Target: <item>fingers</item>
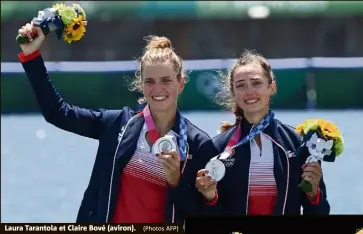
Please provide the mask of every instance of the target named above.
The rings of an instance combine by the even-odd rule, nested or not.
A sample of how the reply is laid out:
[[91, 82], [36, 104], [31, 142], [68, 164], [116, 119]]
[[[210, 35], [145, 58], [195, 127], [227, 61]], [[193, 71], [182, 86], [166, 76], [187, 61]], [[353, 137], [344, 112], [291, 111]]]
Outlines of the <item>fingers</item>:
[[302, 175], [302, 176], [306, 176], [319, 177], [321, 176], [321, 172], [315, 169], [311, 168], [309, 168], [307, 167], [304, 171]]
[[164, 162], [165, 161], [172, 165], [172, 167], [176, 168], [176, 169], [180, 167], [180, 160], [179, 155], [178, 153], [174, 154], [176, 153], [169, 154], [169, 151], [167, 154], [165, 153], [158, 154], [157, 156], [160, 162]]
[[210, 179], [211, 178], [206, 178], [206, 179], [198, 181], [196, 184], [196, 189], [197, 187], [198, 191], [204, 194], [206, 194], [216, 190], [217, 189], [216, 185], [217, 186], [216, 182]]
[[27, 36], [28, 33], [27, 30], [26, 26], [22, 26], [18, 31], [18, 33], [22, 35], [23, 36]]
[[27, 31], [29, 31], [29, 35], [31, 39], [32, 38], [37, 35], [37, 31], [36, 27], [32, 24], [27, 24]]
[[164, 172], [165, 172], [166, 180], [167, 180], [169, 184], [174, 185], [178, 184], [178, 182], [180, 178], [180, 168], [175, 166], [166, 159], [164, 158], [158, 158], [157, 160], [158, 164], [162, 167]]
[[162, 155], [169, 155], [175, 160], [181, 161], [179, 160], [181, 160], [180, 156], [178, 152], [174, 150], [170, 150], [172, 151], [165, 152], [161, 152]]
[[315, 167], [319, 169], [321, 169], [320, 163], [318, 162], [311, 162], [306, 165], [308, 166]]
[[159, 165], [167, 167], [169, 170], [173, 171], [179, 168], [179, 166], [176, 162], [171, 160], [167, 158], [163, 158], [159, 157], [157, 161], [158, 161]]
[[197, 172], [197, 177], [201, 177], [208, 173], [208, 170], [206, 169], [202, 169]]
[[157, 158], [157, 163], [161, 166], [162, 166], [164, 171], [166, 175], [166, 180], [167, 180], [169, 184], [176, 185], [178, 182], [180, 178], [180, 161], [178, 157], [178, 153], [176, 156], [173, 152], [173, 155], [169, 154], [169, 151], [168, 154], [163, 153], [155, 155], [159, 158]]
[[311, 173], [315, 175], [316, 176], [321, 176], [322, 172], [321, 167], [319, 163], [313, 162], [315, 163], [309, 163], [302, 167], [304, 173]]
[[45, 37], [44, 33], [43, 32], [40, 27], [39, 27], [35, 25], [33, 25], [33, 32], [35, 32], [38, 37]]
[[18, 30], [18, 34], [20, 34], [24, 36], [29, 38], [30, 39], [36, 38], [37, 40], [42, 41], [44, 40], [45, 36], [43, 32], [40, 27], [37, 26], [32, 23], [28, 23]]
[[305, 180], [310, 183], [312, 184], [313, 188], [317, 188], [319, 187], [319, 183], [320, 183], [318, 179], [316, 178], [311, 177], [307, 176], [303, 178], [305, 179], [303, 180]]
[[157, 162], [159, 162], [157, 163], [165, 169], [169, 171], [176, 171], [176, 167], [171, 163], [167, 160], [162, 158], [158, 158]]
[[208, 170], [204, 169], [202, 169], [197, 172], [196, 182], [195, 186], [198, 187], [196, 188], [203, 187], [204, 183], [205, 183], [209, 180], [211, 180], [211, 177], [210, 176], [206, 176], [206, 175], [208, 172]]
[[161, 154], [157, 154], [158, 160], [157, 160], [159, 165], [161, 165], [166, 173], [173, 173], [177, 171], [178, 173], [180, 170], [180, 158], [178, 153], [174, 151], [171, 151], [167, 153], [168, 154], [162, 152]]
[[217, 185], [215, 182], [207, 188], [205, 192], [208, 193], [214, 191], [218, 190], [217, 189]]
[[317, 186], [319, 186], [322, 174], [322, 172], [320, 164], [318, 162], [314, 162], [312, 163], [304, 164], [302, 168], [303, 170], [302, 178], [307, 181], [309, 182], [316, 187]]
[[195, 187], [198, 189], [203, 187], [204, 183], [208, 181], [209, 180], [210, 180], [212, 179], [205, 176], [201, 176], [196, 178]]
[[26, 37], [31, 38], [37, 34], [37, 30], [35, 26], [29, 23], [28, 23], [22, 27], [22, 28], [18, 30], [18, 33]]
[[205, 190], [209, 189], [209, 187], [215, 184], [216, 184], [216, 182], [210, 178], [208, 179], [210, 180], [206, 180], [203, 185], [204, 189], [207, 189]]
[[197, 182], [198, 187], [202, 187], [206, 185], [207, 184], [211, 184], [208, 182], [212, 181], [211, 177], [209, 176], [204, 176], [200, 177], [196, 179], [196, 184]]
[[212, 199], [215, 195], [216, 190], [217, 192], [217, 184], [216, 182], [212, 180], [210, 176], [205, 176], [206, 173], [208, 173], [208, 170], [204, 169], [198, 171], [196, 180], [195, 185], [195, 186], [199, 192], [203, 194], [203, 196], [207, 198], [208, 199]]
[[206, 175], [209, 171], [205, 169], [202, 169], [198, 171], [196, 181], [195, 187], [198, 189], [202, 189], [203, 190], [207, 189], [212, 185], [216, 183], [214, 180], [212, 180], [210, 176], [206, 176]]
[[308, 162], [310, 163], [306, 163], [302, 165], [302, 169], [303, 168], [307, 166], [309, 166], [321, 168], [320, 163], [318, 162]]
[[203, 190], [203, 191], [207, 189], [216, 182], [212, 180], [210, 176], [201, 176], [203, 177], [198, 177], [196, 180], [195, 187], [199, 190]]
[[308, 173], [304, 173], [302, 176], [303, 179], [315, 185], [318, 185], [320, 181], [320, 178], [315, 175], [316, 174]]

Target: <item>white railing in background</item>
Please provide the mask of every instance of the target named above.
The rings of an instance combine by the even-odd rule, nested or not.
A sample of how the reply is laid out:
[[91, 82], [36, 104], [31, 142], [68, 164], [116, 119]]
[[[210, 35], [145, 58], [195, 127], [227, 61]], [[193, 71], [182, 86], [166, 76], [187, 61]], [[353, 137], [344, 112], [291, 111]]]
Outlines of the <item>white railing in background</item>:
[[[363, 57], [332, 58], [317, 57], [313, 58], [297, 58], [275, 59], [270, 59], [268, 60], [273, 69], [279, 70], [284, 69], [302, 69], [311, 67], [316, 68], [363, 68]], [[80, 62], [76, 61], [68, 62], [63, 61], [61, 62], [46, 62], [46, 67], [49, 72], [122, 72], [135, 71], [138, 66], [138, 61], [104, 61]], [[230, 67], [236, 59], [208, 59], [206, 60], [185, 60], [185, 69], [190, 71], [193, 70], [212, 70], [225, 69]], [[20, 62], [1, 62], [1, 73], [23, 73], [24, 71]]]

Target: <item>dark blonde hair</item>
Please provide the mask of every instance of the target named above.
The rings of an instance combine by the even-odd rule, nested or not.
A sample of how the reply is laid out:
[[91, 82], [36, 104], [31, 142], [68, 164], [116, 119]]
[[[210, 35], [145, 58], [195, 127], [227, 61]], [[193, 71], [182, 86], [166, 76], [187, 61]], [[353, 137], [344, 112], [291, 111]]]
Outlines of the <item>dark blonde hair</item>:
[[222, 88], [223, 92], [217, 94], [217, 103], [228, 110], [234, 112], [236, 119], [235, 123], [223, 122], [222, 123], [219, 129], [220, 132], [224, 132], [234, 126], [238, 125], [243, 117], [243, 110], [239, 107], [235, 101], [235, 97], [233, 88], [233, 84], [234, 74], [235, 70], [241, 66], [252, 64], [257, 64], [261, 66], [263, 70], [265, 76], [268, 80], [270, 85], [275, 79], [274, 75], [270, 66], [266, 58], [261, 55], [255, 51], [249, 50], [245, 50], [231, 68], [226, 76], [222, 76]]
[[[164, 37], [160, 37], [151, 35], [144, 38], [145, 41], [147, 41], [147, 45], [145, 46], [143, 55], [139, 59], [139, 67], [135, 74], [135, 78], [132, 82], [131, 87], [131, 91], [137, 91], [143, 93], [143, 79], [142, 75], [145, 67], [157, 63], [170, 64], [173, 68], [177, 74], [176, 77], [179, 81], [183, 76], [186, 83], [186, 77], [183, 66], [183, 61], [181, 57], [176, 54], [173, 47], [171, 42], [168, 38]], [[145, 98], [143, 97], [138, 100], [139, 104], [145, 103]]]

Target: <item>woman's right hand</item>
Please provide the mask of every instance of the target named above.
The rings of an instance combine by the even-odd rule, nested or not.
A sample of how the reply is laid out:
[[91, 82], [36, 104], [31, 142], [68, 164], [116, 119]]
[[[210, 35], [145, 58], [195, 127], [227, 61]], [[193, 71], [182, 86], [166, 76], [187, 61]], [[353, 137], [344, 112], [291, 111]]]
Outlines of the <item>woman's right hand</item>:
[[217, 186], [216, 182], [212, 180], [210, 176], [206, 176], [206, 175], [208, 172], [208, 170], [204, 169], [198, 171], [195, 186], [199, 192], [203, 194], [203, 195], [209, 203], [210, 202], [215, 198], [217, 191]]
[[31, 36], [36, 35], [37, 35], [37, 37], [29, 43], [24, 44], [20, 44], [20, 46], [23, 52], [27, 55], [28, 55], [39, 49], [41, 45], [45, 38], [45, 36], [41, 29], [38, 27], [30, 23], [27, 23], [27, 24], [18, 30], [18, 33], [26, 37], [31, 38]]

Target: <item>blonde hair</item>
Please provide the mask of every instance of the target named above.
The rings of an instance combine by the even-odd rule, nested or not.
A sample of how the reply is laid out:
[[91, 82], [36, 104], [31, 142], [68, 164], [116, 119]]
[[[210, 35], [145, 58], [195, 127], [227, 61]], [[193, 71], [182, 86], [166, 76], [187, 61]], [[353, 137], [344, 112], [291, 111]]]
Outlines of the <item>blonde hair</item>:
[[266, 58], [254, 51], [249, 50], [245, 50], [240, 57], [233, 65], [226, 76], [222, 76], [222, 88], [223, 92], [217, 94], [217, 103], [228, 110], [234, 112], [236, 119], [235, 123], [223, 122], [222, 123], [219, 129], [219, 132], [223, 132], [226, 131], [234, 126], [238, 125], [243, 117], [243, 110], [239, 107], [235, 101], [234, 93], [233, 88], [233, 84], [234, 74], [235, 70], [241, 66], [248, 65], [253, 63], [257, 64], [261, 66], [264, 72], [265, 78], [266, 76], [270, 85], [274, 80], [275, 82], [275, 77], [269, 64]]
[[[136, 91], [143, 92], [142, 84], [143, 80], [142, 74], [145, 67], [157, 63], [170, 64], [173, 68], [177, 74], [176, 76], [179, 81], [181, 77], [185, 77], [184, 82], [186, 82], [186, 77], [183, 66], [183, 61], [181, 57], [176, 54], [173, 47], [171, 42], [168, 38], [164, 37], [154, 36], [156, 35], [151, 35], [144, 38], [145, 41], [147, 41], [147, 45], [145, 46], [143, 55], [138, 59], [140, 63], [139, 62], [139, 67], [135, 74], [135, 79], [132, 83], [131, 88], [132, 91]], [[145, 103], [145, 98], [143, 97], [138, 100], [139, 104]]]

